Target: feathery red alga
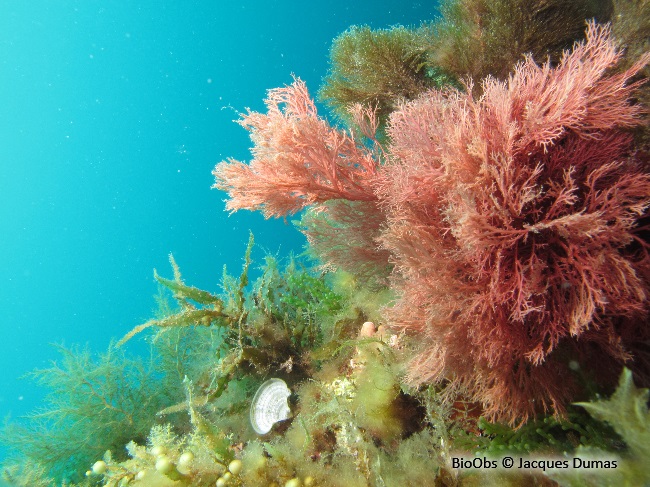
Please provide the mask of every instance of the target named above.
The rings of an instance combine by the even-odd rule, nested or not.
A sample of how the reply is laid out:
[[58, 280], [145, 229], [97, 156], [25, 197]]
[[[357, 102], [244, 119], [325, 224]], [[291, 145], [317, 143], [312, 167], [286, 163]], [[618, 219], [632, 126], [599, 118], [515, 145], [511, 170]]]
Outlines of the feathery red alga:
[[433, 91], [392, 113], [388, 132], [391, 142], [389, 163], [383, 168], [379, 194], [389, 213], [382, 240], [395, 262], [394, 284], [401, 298], [390, 313], [398, 327], [427, 336], [428, 344], [409, 370], [412, 382], [449, 379], [473, 399], [483, 403], [485, 416], [514, 423], [543, 410], [561, 411], [573, 392], [568, 360], [595, 345], [602, 350], [601, 363], [611, 358], [621, 362], [629, 358], [620, 327], [636, 327], [638, 336], [648, 337], [647, 319], [648, 271], [647, 244], [636, 237], [636, 223], [650, 205], [650, 178], [638, 168], [630, 149], [631, 138], [622, 129], [638, 124], [639, 108], [627, 102], [635, 85], [627, 82], [650, 59], [647, 55], [628, 71], [610, 76], [605, 73], [619, 58], [606, 27], [589, 25], [586, 43], [578, 44], [556, 67], [536, 65], [530, 57], [517, 66], [507, 82], [485, 79], [481, 98], [473, 99], [471, 83], [466, 93]]
[[291, 86], [270, 90], [266, 102], [268, 113], [264, 114], [250, 111], [238, 122], [250, 131], [254, 147], [252, 151], [254, 158], [249, 165], [233, 160], [218, 164], [213, 172], [216, 178], [215, 187], [228, 192], [230, 197], [226, 208], [233, 211], [241, 209], [260, 210], [267, 217], [283, 216], [294, 213], [307, 206], [334, 199], [344, 199], [352, 201], [376, 201], [370, 183], [377, 171], [377, 164], [371, 151], [357, 141], [348, 133], [332, 128], [324, 119], [320, 118], [303, 82], [297, 79]]
[[[249, 112], [240, 123], [250, 128], [255, 146], [250, 166], [236, 161], [220, 163], [215, 170], [216, 186], [230, 192], [229, 209], [261, 209], [266, 216], [282, 216], [314, 204], [323, 212], [327, 201], [337, 209], [322, 221], [336, 230], [336, 220], [347, 229], [365, 207], [370, 210], [366, 239], [350, 239], [326, 227], [319, 234], [317, 218], [310, 233], [338, 250], [321, 254], [336, 267], [346, 257], [339, 247], [362, 242], [374, 247], [366, 256], [357, 250], [347, 255], [370, 262], [379, 256], [373, 244], [379, 241], [393, 264], [391, 282], [399, 298], [388, 314], [394, 326], [421, 337], [424, 346], [410, 366], [411, 382], [448, 380], [447, 392], [457, 391], [482, 404], [486, 417], [516, 424], [540, 412], [562, 412], [575, 393], [569, 363], [598, 368], [632, 359], [644, 364], [647, 357], [632, 357], [635, 342], [650, 339], [647, 321], [650, 266], [647, 242], [640, 238], [638, 225], [650, 204], [650, 177], [635, 153], [627, 129], [639, 124], [640, 108], [629, 101], [637, 84], [630, 81], [650, 59], [650, 52], [624, 73], [611, 70], [620, 58], [607, 28], [590, 23], [586, 40], [564, 55], [558, 66], [538, 65], [529, 57], [519, 64], [505, 83], [489, 78], [482, 81], [481, 98], [474, 98], [470, 80], [465, 90], [432, 90], [392, 113], [387, 132], [390, 144], [378, 152], [346, 132], [336, 130], [319, 118], [302, 82], [270, 92], [267, 115]], [[364, 133], [372, 130], [372, 112], [354, 108]]]

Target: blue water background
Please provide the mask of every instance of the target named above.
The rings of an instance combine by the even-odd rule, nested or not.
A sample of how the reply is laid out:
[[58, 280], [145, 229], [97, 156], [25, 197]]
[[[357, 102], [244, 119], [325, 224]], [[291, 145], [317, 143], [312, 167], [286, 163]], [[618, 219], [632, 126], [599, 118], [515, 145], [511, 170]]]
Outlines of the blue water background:
[[381, 1], [334, 1], [323, 3], [255, 0], [246, 2], [194, 1], [3, 0], [0, 4], [0, 366], [0, 417], [19, 417], [39, 405], [43, 391], [18, 377], [33, 369], [46, 367], [58, 356], [50, 343], [85, 344], [98, 351], [153, 315], [155, 287], [152, 270], [171, 277], [167, 254], [173, 252], [187, 283], [217, 292], [223, 264], [237, 273], [250, 228], [261, 249], [276, 253], [301, 252], [305, 241], [300, 233], [283, 221], [265, 221], [260, 215], [242, 211], [229, 217], [224, 211], [224, 193], [210, 189], [214, 164], [228, 157], [250, 160], [248, 133], [231, 121], [247, 107], [262, 111], [265, 90], [290, 83], [292, 72], [303, 79], [314, 94], [327, 71], [328, 52], [333, 38], [353, 24], [382, 28], [397, 24], [416, 25], [435, 16], [435, 2]]

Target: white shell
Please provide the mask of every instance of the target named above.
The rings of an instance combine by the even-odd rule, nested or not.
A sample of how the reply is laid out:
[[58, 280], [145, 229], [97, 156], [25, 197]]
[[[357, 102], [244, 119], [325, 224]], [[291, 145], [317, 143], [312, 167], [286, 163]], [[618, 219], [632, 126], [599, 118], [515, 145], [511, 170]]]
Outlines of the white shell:
[[265, 434], [269, 432], [275, 423], [289, 418], [290, 414], [290, 409], [287, 400], [291, 393], [286, 383], [280, 379], [275, 378], [267, 381], [262, 384], [257, 391], [252, 401], [250, 412], [250, 419], [253, 429], [259, 434]]

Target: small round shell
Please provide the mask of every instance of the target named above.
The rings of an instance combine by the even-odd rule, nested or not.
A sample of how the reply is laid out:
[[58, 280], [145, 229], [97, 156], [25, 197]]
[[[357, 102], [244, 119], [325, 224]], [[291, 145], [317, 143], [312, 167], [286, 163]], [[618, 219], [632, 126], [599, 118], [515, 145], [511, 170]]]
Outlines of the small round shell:
[[255, 395], [252, 402], [250, 412], [250, 418], [253, 429], [259, 434], [265, 434], [269, 432], [275, 423], [289, 418], [290, 414], [290, 409], [287, 400], [291, 393], [286, 383], [280, 379], [274, 378], [265, 382], [260, 386]]

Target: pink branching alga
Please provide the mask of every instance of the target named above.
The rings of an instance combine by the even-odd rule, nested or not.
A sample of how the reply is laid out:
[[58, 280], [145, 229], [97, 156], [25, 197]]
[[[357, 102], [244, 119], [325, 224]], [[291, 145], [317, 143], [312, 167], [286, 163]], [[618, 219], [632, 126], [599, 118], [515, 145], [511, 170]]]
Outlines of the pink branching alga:
[[377, 173], [378, 165], [371, 151], [348, 134], [333, 128], [323, 119], [318, 117], [315, 105], [302, 81], [296, 80], [291, 86], [270, 90], [266, 101], [267, 115], [250, 111], [238, 122], [251, 132], [253, 160], [248, 164], [233, 160], [218, 164], [213, 173], [217, 179], [216, 187], [230, 193], [226, 209], [233, 210], [245, 209], [261, 210], [265, 217], [276, 217], [296, 213], [307, 206], [335, 199], [343, 199], [351, 201], [377, 201], [371, 183]]
[[[471, 80], [464, 90], [433, 90], [399, 108], [390, 117], [385, 148], [371, 138], [376, 125], [372, 111], [354, 107], [354, 118], [366, 136], [365, 143], [351, 132], [336, 130], [319, 117], [302, 81], [269, 93], [268, 114], [250, 112], [239, 122], [250, 130], [255, 146], [250, 166], [236, 161], [221, 162], [215, 170], [216, 186], [230, 193], [228, 209], [259, 209], [267, 216], [285, 216], [312, 204], [320, 212], [334, 204], [342, 221], [342, 212], [369, 208], [372, 227], [355, 229], [373, 236], [360, 240], [373, 247], [367, 257], [387, 259], [393, 266], [390, 282], [398, 299], [386, 313], [393, 327], [418, 336], [424, 346], [410, 365], [408, 379], [413, 383], [447, 381], [446, 394], [459, 394], [481, 405], [486, 418], [519, 424], [540, 413], [562, 414], [578, 388], [574, 370], [577, 363], [585, 374], [609, 370], [615, 378], [623, 361], [636, 368], [640, 376], [650, 377], [640, 343], [649, 343], [648, 308], [650, 260], [639, 223], [650, 205], [650, 175], [626, 130], [640, 124], [641, 108], [629, 101], [638, 83], [630, 81], [650, 59], [650, 52], [624, 73], [611, 71], [619, 59], [608, 27], [590, 23], [585, 42], [576, 44], [557, 66], [538, 65], [529, 57], [515, 67], [508, 80], [482, 79], [482, 95], [475, 98]], [[321, 252], [331, 266], [342, 266], [345, 252]], [[336, 232], [312, 230], [311, 240], [334, 241]], [[348, 235], [336, 243], [344, 247], [354, 229], [344, 225]], [[350, 221], [364, 221], [357, 215], [350, 215]]]

